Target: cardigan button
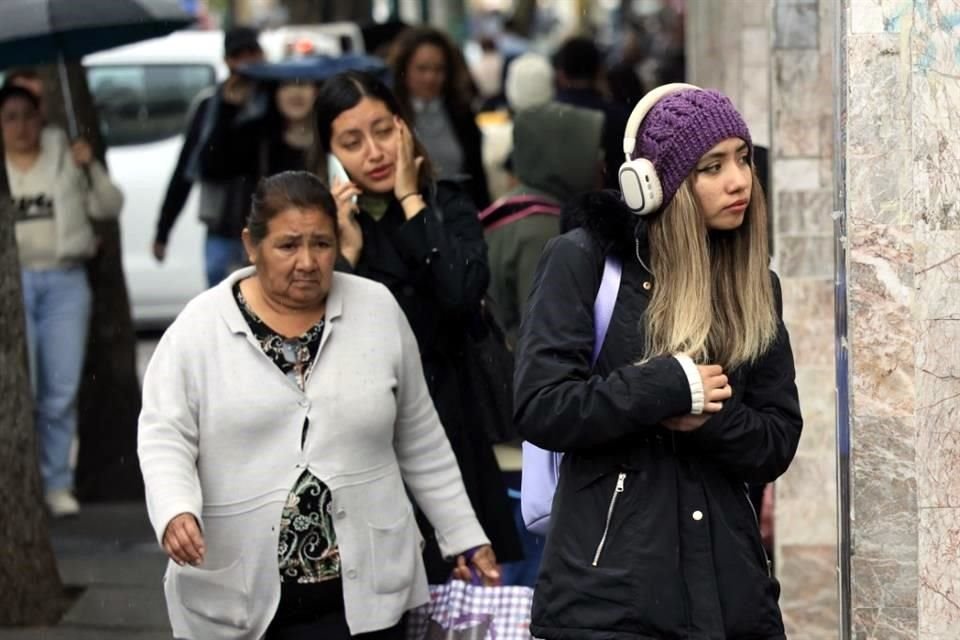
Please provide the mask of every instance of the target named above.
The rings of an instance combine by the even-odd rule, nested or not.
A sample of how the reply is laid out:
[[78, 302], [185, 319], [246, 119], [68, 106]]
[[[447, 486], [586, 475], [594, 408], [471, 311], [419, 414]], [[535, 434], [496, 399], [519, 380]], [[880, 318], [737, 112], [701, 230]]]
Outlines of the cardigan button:
[[342, 508], [336, 511], [336, 516], [338, 519], [342, 519], [346, 517], [346, 511]]
[[699, 510], [695, 510], [692, 514], [692, 516], [693, 520], [697, 521], [701, 521], [703, 518], [703, 513]]
[[652, 287], [652, 283], [649, 281], [644, 281], [642, 285], [643, 289], [647, 291], [649, 291]]
[[308, 408], [310, 405], [309, 401], [305, 399], [301, 399], [298, 403], [302, 408]]
[[356, 579], [358, 574], [356, 570], [351, 569], [346, 572], [347, 577], [350, 579]]

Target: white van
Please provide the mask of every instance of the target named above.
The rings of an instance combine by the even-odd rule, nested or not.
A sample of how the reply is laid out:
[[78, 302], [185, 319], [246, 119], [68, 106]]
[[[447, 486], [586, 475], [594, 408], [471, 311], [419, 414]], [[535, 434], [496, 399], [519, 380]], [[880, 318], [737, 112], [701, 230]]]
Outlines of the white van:
[[223, 36], [220, 32], [177, 32], [169, 36], [85, 57], [88, 81], [99, 115], [107, 146], [107, 162], [112, 178], [125, 194], [125, 204], [120, 220], [122, 257], [134, 323], [138, 328], [163, 327], [178, 314], [186, 302], [206, 287], [203, 255], [205, 228], [199, 220], [197, 190], [193, 191], [170, 236], [166, 259], [162, 264], [153, 257], [152, 246], [160, 208], [181, 149], [189, 108], [197, 94], [225, 79], [228, 72], [223, 60]]
[[[120, 220], [123, 264], [135, 327], [140, 329], [165, 327], [191, 298], [206, 288], [203, 254], [205, 229], [198, 216], [198, 189], [192, 192], [169, 237], [165, 262], [160, 263], [153, 258], [152, 247], [160, 208], [183, 143], [189, 109], [198, 93], [224, 80], [228, 74], [224, 59], [222, 31], [185, 31], [87, 56], [83, 60], [107, 145], [107, 161], [112, 178], [125, 194], [125, 204]], [[362, 54], [363, 42], [357, 26], [340, 24], [285, 27], [261, 33], [260, 41], [268, 60], [278, 60], [297, 51], [335, 55], [346, 49]]]

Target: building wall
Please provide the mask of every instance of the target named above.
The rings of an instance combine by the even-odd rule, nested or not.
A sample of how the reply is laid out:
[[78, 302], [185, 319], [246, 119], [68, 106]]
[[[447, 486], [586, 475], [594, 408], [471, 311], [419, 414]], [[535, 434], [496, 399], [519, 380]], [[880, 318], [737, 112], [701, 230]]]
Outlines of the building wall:
[[960, 626], [960, 521], [958, 467], [960, 447], [956, 417], [960, 412], [960, 189], [960, 37], [960, 0], [845, 0], [842, 89], [848, 107], [837, 119], [845, 138], [841, 155], [845, 180], [850, 336], [854, 544], [853, 551], [853, 624], [857, 637], [890, 639], [911, 638], [944, 640], [958, 637]]
[[718, 89], [730, 97], [744, 116], [756, 144], [769, 147], [771, 137], [769, 72], [770, 66], [770, 0], [712, 0], [687, 2], [687, 81], [695, 85]]

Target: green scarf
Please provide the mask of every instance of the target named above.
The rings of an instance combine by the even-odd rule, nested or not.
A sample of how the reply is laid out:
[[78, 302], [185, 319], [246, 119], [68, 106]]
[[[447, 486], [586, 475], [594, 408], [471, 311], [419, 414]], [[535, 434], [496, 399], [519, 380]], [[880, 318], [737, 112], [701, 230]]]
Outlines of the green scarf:
[[390, 205], [392, 198], [385, 196], [369, 194], [361, 194], [358, 199], [358, 205], [360, 209], [370, 215], [374, 220], [379, 221], [384, 217]]

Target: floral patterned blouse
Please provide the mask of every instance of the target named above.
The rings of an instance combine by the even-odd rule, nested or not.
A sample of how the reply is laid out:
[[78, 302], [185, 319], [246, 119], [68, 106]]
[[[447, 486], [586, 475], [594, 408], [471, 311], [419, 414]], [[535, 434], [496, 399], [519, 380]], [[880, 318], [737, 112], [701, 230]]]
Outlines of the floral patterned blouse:
[[[340, 558], [331, 513], [331, 494], [329, 488], [308, 470], [297, 479], [289, 494], [281, 516], [278, 558], [282, 581], [304, 584], [323, 582], [340, 578]], [[242, 293], [238, 281], [233, 288], [234, 296], [243, 315], [264, 353], [303, 390], [313, 361], [318, 353], [325, 322], [321, 320], [298, 338], [285, 338], [266, 325], [249, 306]], [[305, 420], [301, 436], [301, 447], [305, 440], [310, 420]]]

